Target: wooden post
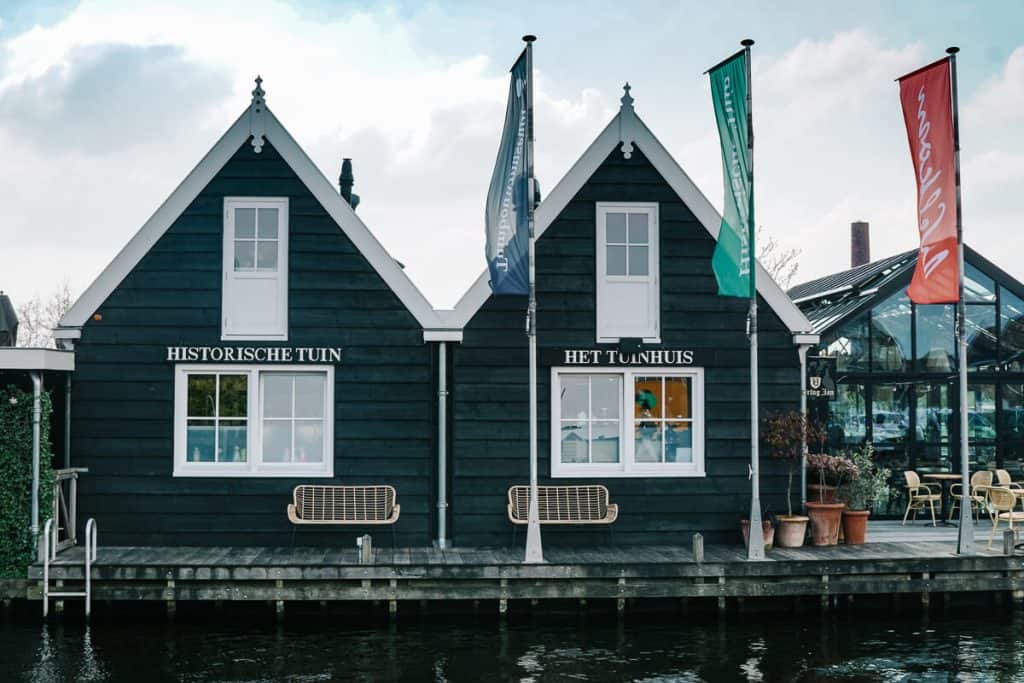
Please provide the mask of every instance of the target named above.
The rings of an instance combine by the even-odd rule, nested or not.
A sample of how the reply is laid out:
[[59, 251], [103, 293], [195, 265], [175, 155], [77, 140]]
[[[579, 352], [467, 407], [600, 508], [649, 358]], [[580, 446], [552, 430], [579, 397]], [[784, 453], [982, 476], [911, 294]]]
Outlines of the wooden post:
[[365, 534], [357, 539], [357, 544], [359, 548], [359, 563], [366, 565], [373, 564], [373, 557], [372, 538], [369, 534]]
[[397, 611], [398, 607], [397, 598], [397, 579], [389, 579], [389, 585], [391, 597], [388, 602], [388, 606], [389, 618], [393, 619], [397, 617]]
[[166, 602], [166, 612], [168, 620], [174, 620], [176, 613], [176, 602], [174, 598], [175, 581], [172, 578], [167, 581], [167, 588], [165, 592]]
[[1013, 556], [1016, 543], [1016, 530], [1008, 529], [1003, 531], [1003, 554], [1006, 556]]
[[[930, 593], [927, 589], [921, 593], [921, 605], [926, 611], [930, 606]], [[927, 581], [930, 579], [930, 572], [922, 572], [922, 580]]]
[[703, 563], [704, 559], [704, 539], [701, 533], [695, 533], [692, 538], [692, 547], [695, 563]]
[[619, 596], [617, 600], [617, 613], [620, 618], [624, 615], [626, 604], [626, 600], [624, 596], [625, 592], [625, 587], [626, 581], [625, 577], [620, 577], [618, 580], [618, 590]]
[[[276, 617], [279, 621], [283, 620], [284, 616], [285, 605], [284, 600], [280, 599], [275, 600], [275, 611]], [[275, 586], [279, 598], [281, 594], [281, 589], [283, 589], [283, 580], [277, 579], [275, 582]]]
[[[64, 610], [64, 599], [57, 599], [54, 604], [54, 612], [57, 614], [62, 614]], [[64, 581], [59, 579], [55, 581], [56, 587], [56, 591], [62, 591], [64, 586]]]
[[820, 599], [820, 608], [822, 612], [828, 611], [830, 605], [829, 584], [829, 575], [825, 574], [821, 576], [822, 587], [824, 591]]
[[501, 596], [499, 600], [499, 615], [502, 619], [506, 616], [508, 609], [507, 586], [507, 578], [500, 578], [500, 592]]
[[[726, 598], [724, 595], [720, 595], [717, 600], [718, 610], [720, 614], [724, 614], [726, 610]], [[724, 586], [726, 581], [725, 576], [719, 576], [717, 580], [720, 587], [720, 592], [724, 592]]]

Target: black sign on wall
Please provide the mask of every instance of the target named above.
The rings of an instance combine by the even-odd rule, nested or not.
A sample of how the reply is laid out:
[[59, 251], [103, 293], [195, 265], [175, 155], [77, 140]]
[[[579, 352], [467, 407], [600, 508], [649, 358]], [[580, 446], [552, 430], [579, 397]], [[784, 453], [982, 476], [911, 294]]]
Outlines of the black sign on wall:
[[808, 399], [817, 399], [823, 401], [831, 401], [836, 399], [836, 358], [832, 356], [807, 355], [807, 362], [806, 380], [805, 391]]

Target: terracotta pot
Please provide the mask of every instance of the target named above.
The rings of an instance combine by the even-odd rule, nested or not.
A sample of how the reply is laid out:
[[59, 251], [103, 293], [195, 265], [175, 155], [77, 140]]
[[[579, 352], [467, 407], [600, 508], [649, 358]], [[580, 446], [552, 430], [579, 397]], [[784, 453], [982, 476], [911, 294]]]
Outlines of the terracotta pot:
[[845, 503], [820, 503], [808, 501], [806, 505], [811, 527], [811, 543], [815, 546], [823, 546], [836, 545], [838, 541], [842, 512], [845, 507]]
[[870, 510], [844, 510], [842, 514], [842, 526], [846, 544], [864, 544], [866, 535], [868, 518], [870, 514]]
[[804, 543], [806, 534], [806, 530], [809, 518], [805, 516], [795, 515], [791, 516], [785, 515], [777, 516], [778, 524], [778, 532], [776, 542], [779, 547], [786, 547], [793, 548], [802, 547]]
[[[764, 548], [766, 552], [773, 547], [775, 530], [770, 521], [763, 521], [762, 526], [764, 541]], [[748, 518], [741, 520], [741, 528], [744, 541], [744, 546], [748, 548], [749, 542], [749, 530], [750, 522]]]
[[837, 487], [829, 485], [815, 484], [807, 484], [807, 500], [817, 503], [827, 503], [829, 504], [836, 503], [836, 495]]

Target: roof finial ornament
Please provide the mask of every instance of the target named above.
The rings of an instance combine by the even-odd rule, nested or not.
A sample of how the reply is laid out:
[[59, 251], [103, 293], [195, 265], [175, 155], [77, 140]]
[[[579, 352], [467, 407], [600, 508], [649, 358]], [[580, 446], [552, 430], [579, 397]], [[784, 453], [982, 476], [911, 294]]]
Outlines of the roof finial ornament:
[[633, 137], [636, 125], [636, 119], [633, 105], [634, 99], [630, 94], [631, 87], [628, 81], [623, 87], [624, 93], [620, 100], [621, 104], [620, 110], [618, 118], [619, 122], [619, 131], [620, 141], [622, 142], [621, 149], [624, 159], [630, 159], [634, 150]]
[[265, 140], [264, 134], [265, 130], [264, 113], [266, 109], [265, 98], [265, 92], [262, 87], [263, 78], [258, 74], [255, 79], [256, 86], [252, 93], [252, 101], [250, 107], [250, 135], [253, 137], [251, 143], [255, 153], [259, 154], [262, 150]]

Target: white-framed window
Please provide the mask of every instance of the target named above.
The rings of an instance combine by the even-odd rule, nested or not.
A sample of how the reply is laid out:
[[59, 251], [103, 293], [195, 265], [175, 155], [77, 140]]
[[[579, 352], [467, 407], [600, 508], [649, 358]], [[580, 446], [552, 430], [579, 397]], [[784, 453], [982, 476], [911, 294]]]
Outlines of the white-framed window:
[[705, 475], [704, 450], [704, 393], [702, 368], [582, 368], [556, 367], [551, 369], [551, 477], [636, 477], [640, 476], [701, 477]]
[[223, 284], [222, 307], [222, 340], [287, 340], [288, 326], [288, 198], [257, 198], [229, 197], [224, 200]]
[[660, 309], [659, 274], [659, 212], [657, 203], [612, 203], [598, 202], [597, 206], [596, 253], [597, 343], [616, 342], [623, 338], [642, 338], [645, 342], [660, 343], [659, 313]]
[[333, 477], [333, 423], [334, 371], [331, 366], [237, 366], [177, 365], [175, 371], [174, 476], [191, 477], [213, 476]]

